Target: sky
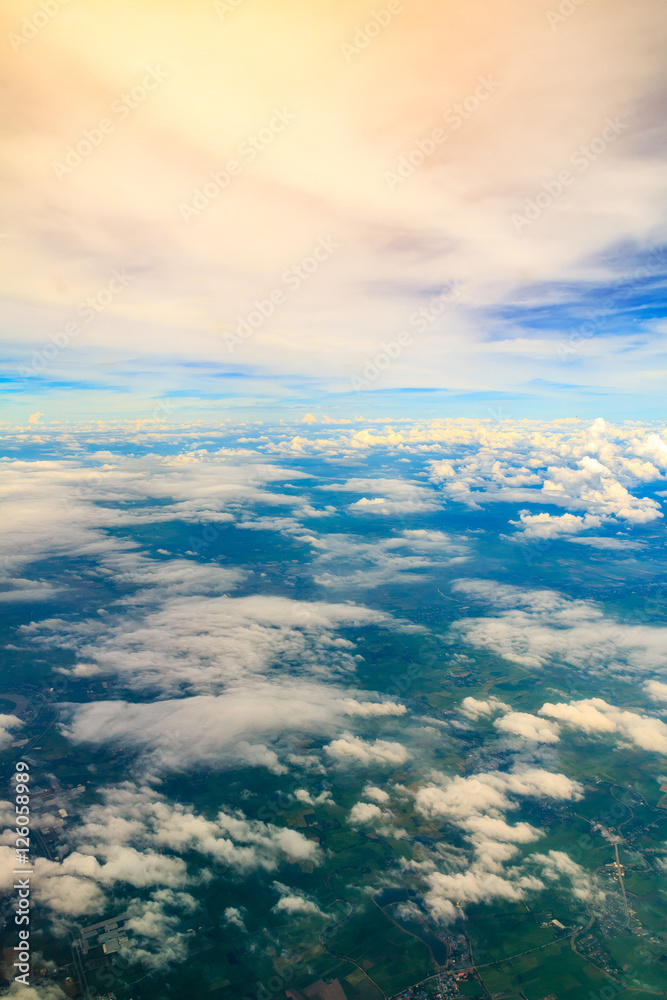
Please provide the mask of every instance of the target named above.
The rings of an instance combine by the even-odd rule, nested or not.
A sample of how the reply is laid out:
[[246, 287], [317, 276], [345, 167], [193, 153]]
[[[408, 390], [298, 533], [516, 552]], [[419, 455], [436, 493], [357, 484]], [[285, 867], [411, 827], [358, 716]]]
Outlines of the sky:
[[562, 417], [655, 420], [660, 414], [667, 363], [661, 301], [667, 270], [663, 115], [667, 18], [658, 0], [560, 0], [470, 0], [465, 5], [444, 0], [216, 0], [68, 0], [6, 0], [1, 15], [2, 70], [7, 97], [0, 246], [4, 300], [4, 420], [14, 423], [145, 417], [161, 406], [188, 419], [224, 415], [297, 418], [308, 412], [352, 415]]

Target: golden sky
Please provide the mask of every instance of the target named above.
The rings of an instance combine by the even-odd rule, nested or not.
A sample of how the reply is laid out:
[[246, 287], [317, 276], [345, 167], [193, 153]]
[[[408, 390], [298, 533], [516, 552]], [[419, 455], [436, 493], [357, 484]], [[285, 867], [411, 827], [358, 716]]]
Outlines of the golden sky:
[[[149, 0], [6, 0], [3, 11], [5, 106], [2, 267], [12, 343], [18, 364], [102, 291], [103, 306], [56, 365], [73, 359], [98, 364], [125, 358], [246, 365], [266, 373], [347, 380], [383, 343], [403, 330], [414, 309], [454, 281], [460, 291], [413, 351], [387, 375], [389, 385], [444, 385], [466, 390], [544, 377], [540, 366], [554, 364], [553, 347], [508, 309], [563, 300], [564, 289], [604, 285], [616, 276], [619, 246], [639, 255], [663, 241], [665, 173], [659, 145], [660, 108], [664, 94], [665, 8], [657, 1], [596, 0], [548, 0], [377, 0], [373, 3], [344, 0]], [[251, 338], [228, 348], [239, 322], [277, 289], [285, 295]], [[332, 249], [295, 289], [284, 278], [326, 240]], [[586, 377], [601, 385], [616, 377], [609, 344]], [[118, 291], [106, 291], [115, 271], [129, 276]], [[544, 206], [527, 222], [526, 206], [539, 196]], [[573, 178], [557, 192], [564, 169]], [[636, 377], [648, 364], [640, 352]]]

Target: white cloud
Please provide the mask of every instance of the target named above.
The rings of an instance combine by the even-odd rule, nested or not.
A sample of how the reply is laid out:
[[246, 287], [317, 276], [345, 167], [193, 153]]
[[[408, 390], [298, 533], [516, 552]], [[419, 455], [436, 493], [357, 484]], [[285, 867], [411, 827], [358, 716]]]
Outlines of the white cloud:
[[[103, 912], [111, 899], [138, 888], [149, 892], [149, 898], [133, 899], [128, 907], [134, 913], [129, 925], [134, 933], [128, 946], [134, 961], [144, 956], [150, 963], [183, 959], [188, 948], [185, 938], [177, 929], [181, 917], [196, 908], [196, 901], [184, 889], [206, 877], [207, 866], [217, 865], [238, 875], [253, 871], [273, 872], [286, 861], [317, 863], [322, 859], [318, 844], [295, 829], [246, 818], [240, 810], [229, 812], [222, 809], [213, 817], [206, 817], [187, 805], [171, 801], [150, 787], [127, 782], [101, 790], [102, 802], [87, 808], [79, 822], [67, 828], [63, 860], [34, 859], [33, 896], [44, 912], [54, 920]], [[0, 887], [9, 890], [14, 881], [15, 853], [12, 845], [0, 847]], [[186, 859], [192, 852], [199, 854], [205, 866], [196, 865], [190, 873]]]
[[536, 853], [530, 856], [530, 861], [540, 866], [542, 877], [552, 882], [565, 878], [569, 881], [572, 894], [578, 899], [588, 902], [603, 902], [605, 894], [595, 883], [594, 878], [564, 852], [552, 850], [546, 855]]
[[658, 719], [614, 707], [598, 697], [574, 702], [553, 704], [546, 702], [538, 712], [542, 715], [556, 719], [560, 722], [588, 733], [617, 734], [624, 740], [628, 740], [643, 749], [667, 755], [667, 725]]
[[374, 785], [366, 785], [363, 790], [364, 797], [370, 799], [375, 802], [381, 804], [389, 803], [390, 797], [387, 791]]
[[[8, 152], [8, 229], [33, 216], [36, 230], [5, 268], [9, 296], [51, 316], [54, 330], [71, 317], [67, 309], [106, 283], [112, 261], [128, 262], [139, 279], [77, 343], [77, 356], [86, 376], [99, 356], [139, 357], [143, 393], [149, 393], [146, 356], [188, 362], [188, 386], [203, 380], [206, 362], [219, 359], [221, 334], [233, 332], [260, 289], [269, 290], [321, 238], [332, 232], [342, 248], [237, 350], [238, 363], [283, 373], [344, 379], [356, 364], [360, 370], [424, 303], [424, 297], [444, 280], [461, 274], [472, 310], [449, 310], [383, 374], [385, 385], [440, 386], [471, 391], [552, 379], [557, 351], [541, 356], [545, 338], [522, 325], [504, 340], [531, 341], [505, 356], [497, 306], [542, 304], [573, 285], [612, 284], [620, 266], [612, 248], [658, 245], [662, 170], [657, 132], [663, 25], [650, 0], [607, 10], [587, 5], [556, 32], [528, 0], [518, 0], [502, 23], [488, 18], [479, 0], [455, 12], [431, 0], [401, 10], [402, 31], [388, 31], [354, 62], [355, 101], [346, 90], [350, 69], [335, 40], [354, 40], [359, 10], [340, 5], [325, 24], [306, 18], [295, 35], [270, 7], [279, 57], [273, 66], [295, 119], [234, 181], [234, 198], [217, 198], [189, 227], [175, 208], [239, 147], [239, 137], [255, 133], [272, 113], [256, 64], [256, 23], [243, 12], [234, 25], [235, 42], [221, 67], [210, 22], [177, 10], [157, 21], [165, 52], [179, 46], [180, 58], [169, 67], [169, 78], [113, 136], [116, 155], [91, 156], [86, 163], [87, 199], [78, 200], [41, 165], [36, 148], [59, 156], [73, 138], [70, 105], [82, 119], [93, 109], [81, 95], [99, 93], [109, 105], [136, 74], [136, 60], [124, 47], [121, 29], [134, 5], [125, 0], [100, 11], [94, 39], [72, 33], [63, 49], [58, 32], [44, 32], [38, 44], [45, 79], [34, 79], [33, 55], [13, 67], [16, 91], [32, 95], [33, 116], [21, 121], [20, 140]], [[643, 108], [643, 117], [621, 122], [621, 135], [519, 236], [511, 220], [556, 177], [578, 148], [590, 145], [625, 108]], [[588, 384], [626, 388], [629, 371], [656, 370], [652, 350], [635, 361], [627, 349], [615, 360], [603, 325], [597, 337], [606, 349], [584, 375]], [[446, 129], [449, 141], [393, 191], [385, 177], [437, 126]], [[85, 251], [62, 260], [48, 238], [49, 214], [65, 220]], [[13, 324], [23, 355], [42, 343], [41, 323], [27, 321], [17, 304]], [[137, 50], [148, 57], [157, 31], [151, 10], [132, 14]], [[475, 100], [480, 73], [496, 81], [473, 115], [451, 127], [451, 108]], [[64, 77], [69, 70], [64, 108], [51, 109], [48, 80]], [[129, 191], [113, 186], [121, 161], [133, 182]], [[459, 57], [462, 50], [483, 54], [475, 68]], [[59, 265], [68, 295], [49, 279]], [[224, 104], [230, 88], [242, 96], [231, 109]], [[21, 7], [12, 2], [7, 21], [20, 20]], [[495, 305], [493, 325], [478, 304]], [[540, 98], [550, 103], [550, 116], [540, 116]], [[394, 74], [397, 64], [405, 67], [401, 87]]]
[[12, 1000], [66, 1000], [66, 995], [56, 983], [42, 983], [27, 987], [15, 981], [10, 984], [6, 996]]
[[381, 716], [401, 716], [407, 713], [406, 706], [392, 701], [378, 702], [360, 702], [353, 699], [346, 699], [342, 704], [343, 709], [347, 715], [366, 717]]
[[[281, 759], [306, 735], [335, 733], [347, 716], [346, 700], [341, 697], [341, 689], [334, 685], [286, 679], [282, 681], [246, 683], [219, 696], [203, 696], [135, 704], [121, 701], [103, 701], [68, 707], [71, 719], [66, 731], [69, 738], [77, 743], [130, 745], [147, 752], [151, 767], [180, 771], [196, 765], [227, 767], [236, 763], [265, 767], [278, 774], [287, 770]], [[378, 741], [370, 745], [348, 733], [343, 740], [335, 740], [327, 751], [331, 756], [344, 755], [346, 748], [350, 756], [384, 759], [396, 758], [399, 745]], [[267, 745], [279, 736], [280, 744]]]
[[357, 802], [350, 811], [349, 818], [349, 822], [351, 826], [374, 824], [385, 821], [389, 818], [391, 814], [383, 810], [377, 805], [373, 803], [363, 802]]
[[23, 721], [14, 715], [0, 714], [0, 750], [5, 749], [14, 739], [13, 731], [23, 726]]
[[332, 646], [332, 631], [341, 627], [370, 624], [389, 624], [388, 616], [357, 605], [300, 602], [268, 595], [238, 597], [187, 596], [165, 596], [156, 608], [139, 608], [129, 622], [126, 614], [112, 614], [71, 624], [61, 619], [49, 619], [21, 628], [21, 636], [40, 645], [59, 645], [75, 652], [80, 663], [98, 666], [104, 673], [118, 676], [126, 686], [141, 692], [210, 694], [220, 692], [225, 686], [263, 677], [278, 661], [287, 664], [301, 661], [301, 671], [310, 670], [320, 674], [351, 670], [354, 664], [347, 650], [350, 646]]
[[463, 870], [445, 872], [438, 870], [441, 860], [434, 856], [431, 862], [406, 862], [406, 868], [422, 876], [427, 888], [424, 899], [433, 917], [443, 923], [452, 923], [466, 903], [491, 902], [496, 899], [522, 900], [528, 892], [543, 888], [541, 880], [522, 870], [521, 866], [507, 867], [521, 844], [527, 844], [542, 836], [542, 831], [526, 822], [508, 823], [507, 813], [517, 809], [521, 798], [531, 797], [570, 801], [582, 798], [581, 786], [564, 775], [537, 768], [526, 768], [509, 772], [484, 772], [466, 777], [438, 777], [415, 792], [415, 809], [428, 819], [440, 823], [446, 821], [460, 828], [471, 845], [472, 857], [447, 859], [450, 866]]
[[667, 629], [659, 626], [627, 624], [604, 616], [601, 608], [592, 602], [570, 599], [552, 590], [533, 590], [499, 584], [494, 581], [469, 579], [454, 581], [453, 590], [483, 604], [492, 612], [486, 618], [463, 618], [453, 624], [453, 631], [471, 644], [491, 650], [509, 660], [527, 667], [541, 669], [555, 658], [573, 668], [606, 669], [646, 671], [667, 667]]
[[366, 538], [336, 533], [317, 537], [313, 535], [302, 536], [300, 540], [307, 541], [315, 551], [314, 574], [315, 582], [325, 587], [345, 589], [354, 588], [365, 589], [388, 584], [418, 582], [423, 579], [424, 571], [434, 566], [464, 563], [470, 557], [470, 547], [465, 539], [438, 532], [404, 531], [396, 536], [374, 539], [371, 543]]
[[659, 702], [667, 702], [667, 684], [656, 681], [648, 681], [644, 683], [644, 688], [651, 700]]
[[245, 933], [246, 932], [246, 928], [243, 915], [243, 912], [239, 907], [226, 907], [223, 914], [225, 920], [228, 924], [237, 928]]
[[576, 544], [609, 551], [622, 551], [643, 549], [642, 542], [628, 538], [600, 537], [580, 537], [578, 538], [569, 538], [569, 541]]
[[341, 738], [334, 740], [329, 744], [324, 746], [324, 750], [330, 757], [339, 762], [354, 761], [364, 764], [373, 764], [393, 766], [399, 766], [406, 762], [410, 755], [408, 750], [398, 742], [392, 742], [379, 739], [372, 741], [366, 741], [347, 732]]
[[302, 804], [313, 806], [324, 804], [333, 804], [333, 801], [330, 790], [326, 790], [316, 795], [314, 795], [306, 789], [296, 789], [294, 793], [295, 799]]
[[490, 716], [498, 712], [506, 712], [511, 710], [511, 706], [503, 702], [496, 697], [492, 696], [485, 700], [477, 699], [471, 696], [469, 696], [463, 699], [460, 708], [461, 713], [471, 720], [476, 720], [481, 717], [485, 717]]
[[510, 712], [495, 720], [494, 725], [500, 732], [521, 737], [526, 740], [541, 743], [558, 743], [560, 730], [558, 725], [545, 719], [541, 719], [529, 713], [515, 712]]
[[526, 539], [549, 539], [562, 537], [592, 528], [599, 527], [602, 522], [599, 516], [593, 515], [576, 516], [568, 513], [558, 516], [543, 512], [535, 514], [531, 514], [525, 510], [520, 512], [520, 521], [510, 521], [510, 524], [520, 527], [522, 531], [522, 537]]
[[277, 903], [273, 906], [272, 911], [276, 913], [283, 913], [290, 915], [325, 916], [317, 904], [312, 900], [307, 898], [305, 894], [294, 891], [287, 886], [279, 882], [273, 882], [273, 888], [281, 894], [280, 898]]

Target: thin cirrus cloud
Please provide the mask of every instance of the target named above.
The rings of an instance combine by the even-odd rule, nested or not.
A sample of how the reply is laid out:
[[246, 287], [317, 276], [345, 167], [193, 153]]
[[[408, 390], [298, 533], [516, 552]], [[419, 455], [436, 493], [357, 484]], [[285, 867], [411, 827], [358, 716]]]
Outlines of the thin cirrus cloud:
[[[13, 138], [4, 148], [9, 209], [2, 252], [16, 366], [24, 367], [49, 333], [78, 318], [82, 333], [25, 383], [29, 395], [44, 381], [58, 395], [58, 382], [110, 385], [99, 362], [123, 362], [114, 377], [133, 397], [107, 402], [108, 407], [137, 406], [137, 382], [215, 396], [215, 379], [197, 383], [186, 363], [212, 362], [223, 375], [232, 361], [256, 394], [267, 374], [283, 380], [318, 377], [324, 387], [349, 390], [349, 378], [407, 325], [415, 340], [373, 387], [434, 386], [468, 391], [523, 390], [540, 396], [549, 382], [653, 393], [664, 358], [664, 335], [650, 310], [637, 329], [613, 288], [619, 277], [654, 296], [650, 283], [665, 273], [662, 258], [652, 257], [646, 274], [637, 270], [666, 235], [658, 220], [664, 185], [657, 144], [664, 25], [650, 0], [627, 7], [590, 0], [558, 29], [548, 22], [548, 1], [523, 0], [502, 12], [490, 1], [405, 4], [378, 37], [362, 48], [353, 41], [373, 12], [350, 2], [242, 4], [222, 20], [207, 0], [156, 7], [152, 0], [102, 7], [89, 1], [63, 10], [32, 39], [10, 45], [6, 65], [16, 97]], [[283, 298], [230, 353], [227, 339], [276, 288]], [[609, 337], [603, 324], [570, 345], [569, 332], [600, 304], [619, 318]], [[434, 322], [409, 318], [454, 281], [458, 296]], [[109, 301], [87, 321], [84, 302], [105, 290], [117, 270], [125, 276]], [[2, 29], [7, 38], [21, 33], [22, 4], [12, 0], [3, 9]], [[311, 271], [297, 271], [323, 241], [331, 247]], [[151, 82], [133, 108], [125, 97], [149, 75]], [[62, 170], [70, 146], [81, 162]], [[428, 139], [438, 127], [446, 134], [431, 150]], [[227, 184], [229, 160], [241, 164]], [[528, 202], [538, 206], [526, 225]], [[564, 169], [573, 180], [558, 188]], [[605, 351], [587, 349], [600, 338]]]

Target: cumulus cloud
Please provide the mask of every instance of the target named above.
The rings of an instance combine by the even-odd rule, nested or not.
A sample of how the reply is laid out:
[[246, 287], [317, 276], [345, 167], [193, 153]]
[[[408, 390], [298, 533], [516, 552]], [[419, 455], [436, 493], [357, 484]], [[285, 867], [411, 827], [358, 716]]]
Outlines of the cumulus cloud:
[[557, 743], [559, 739], [560, 728], [556, 723], [541, 719], [529, 713], [515, 712], [510, 712], [495, 720], [494, 725], [500, 732], [521, 737], [526, 740], [539, 743]]
[[363, 788], [363, 796], [368, 799], [370, 799], [374, 802], [381, 804], [389, 803], [390, 797], [389, 793], [385, 790], [376, 786], [368, 784]]
[[66, 1000], [66, 994], [54, 983], [41, 984], [27, 987], [15, 981], [10, 984], [8, 991], [5, 995], [13, 1000]]
[[599, 698], [592, 698], [568, 703], [545, 703], [539, 711], [540, 714], [557, 720], [565, 725], [582, 730], [587, 733], [615, 734], [645, 750], [667, 754], [667, 725], [660, 720], [616, 707]]
[[507, 878], [487, 869], [481, 865], [473, 865], [467, 872], [450, 874], [436, 872], [427, 876], [426, 881], [429, 889], [424, 898], [426, 904], [433, 916], [444, 924], [452, 922], [457, 915], [456, 909], [466, 903], [489, 903], [495, 900], [519, 901], [525, 898], [527, 890], [539, 890], [545, 885], [534, 876], [519, 874]]
[[343, 483], [326, 486], [329, 491], [367, 494], [347, 506], [350, 512], [382, 514], [383, 515], [401, 515], [436, 510], [441, 506], [442, 502], [434, 490], [406, 479], [370, 478], [353, 478]]
[[530, 856], [530, 861], [541, 867], [541, 876], [552, 883], [564, 879], [568, 880], [571, 893], [578, 899], [587, 902], [602, 902], [606, 895], [597, 885], [594, 879], [578, 864], [571, 859], [566, 853], [561, 851], [551, 850], [546, 855], [535, 853]]
[[416, 808], [427, 817], [447, 817], [461, 826], [482, 813], [498, 818], [508, 810], [515, 808], [514, 798], [524, 796], [542, 797], [566, 800], [573, 800], [581, 797], [581, 789], [578, 783], [561, 774], [535, 768], [504, 772], [484, 772], [466, 777], [443, 778], [438, 784], [430, 783], [418, 790], [415, 796]]
[[[202, 582], [208, 590], [226, 589], [242, 579], [241, 571], [215, 566], [194, 566], [186, 560], [155, 561], [135, 553], [137, 543], [119, 532], [137, 525], [178, 520], [208, 525], [233, 521], [238, 505], [256, 502], [281, 504], [284, 498], [263, 488], [268, 483], [305, 478], [307, 474], [270, 465], [233, 465], [226, 455], [202, 451], [163, 458], [153, 455], [140, 459], [113, 455], [114, 461], [82, 466], [73, 460], [33, 461], [6, 461], [3, 465], [3, 486], [0, 492], [6, 529], [0, 547], [4, 576], [11, 580], [14, 571], [44, 558], [110, 558], [110, 568], [128, 583], [145, 588], [160, 588], [173, 593], [201, 592]], [[26, 590], [26, 580], [13, 585], [13, 589]]]
[[294, 793], [295, 799], [302, 804], [313, 806], [325, 804], [333, 804], [333, 801], [330, 790], [326, 789], [316, 795], [306, 789], [296, 789]]
[[[57, 916], [64, 915], [78, 917], [91, 913], [99, 912], [103, 909], [105, 897], [101, 888], [80, 869], [79, 864], [86, 864], [85, 859], [77, 857], [67, 864], [50, 861], [44, 858], [35, 858], [33, 869], [35, 873], [32, 888], [34, 899]], [[0, 849], [0, 885], [4, 891], [10, 892], [15, 878], [13, 873], [16, 863], [16, 853], [13, 847], [2, 845]], [[91, 873], [95, 867], [93, 862], [90, 866]]]
[[[447, 496], [474, 507], [497, 502], [546, 505], [569, 508], [564, 514], [524, 509], [509, 523], [519, 530], [512, 538], [527, 545], [573, 535], [605, 526], [649, 523], [663, 516], [658, 502], [649, 496], [637, 497], [630, 491], [646, 482], [664, 476], [667, 468], [664, 458], [665, 442], [655, 433], [638, 434], [635, 428], [616, 427], [598, 418], [589, 426], [535, 425], [523, 428], [510, 422], [503, 424], [503, 433], [494, 433], [487, 427], [469, 427], [470, 442], [476, 449], [455, 459], [435, 459], [430, 462], [431, 478]], [[656, 456], [655, 466], [641, 459], [649, 453]], [[450, 439], [455, 447], [461, 438], [455, 433]]]
[[271, 910], [276, 913], [283, 913], [289, 915], [325, 916], [317, 904], [302, 893], [297, 892], [285, 885], [279, 882], [273, 882], [273, 888], [281, 894], [280, 898]]
[[511, 710], [511, 706], [503, 702], [496, 697], [492, 696], [485, 700], [469, 696], [463, 699], [460, 708], [461, 713], [471, 720], [476, 720], [481, 717], [485, 717], [490, 716], [499, 712], [506, 712]]
[[597, 527], [602, 523], [600, 517], [588, 514], [583, 516], [579, 516], [566, 513], [558, 516], [543, 512], [532, 514], [525, 510], [520, 512], [520, 521], [510, 521], [510, 524], [521, 528], [523, 539], [551, 539], [573, 534], [578, 532]]
[[17, 716], [5, 714], [0, 714], [0, 751], [8, 747], [14, 738], [13, 731], [23, 726], [23, 722]]
[[400, 743], [377, 739], [373, 741], [366, 741], [349, 733], [345, 733], [341, 738], [334, 740], [323, 748], [328, 756], [338, 762], [353, 761], [363, 764], [371, 764], [393, 766], [399, 766], [406, 762], [410, 755], [408, 750]]
[[[252, 871], [274, 872], [284, 862], [318, 863], [322, 857], [318, 844], [297, 830], [248, 818], [239, 810], [220, 810], [212, 817], [206, 817], [185, 804], [171, 801], [151, 787], [126, 782], [102, 790], [100, 803], [87, 808], [77, 824], [72, 824], [62, 836], [62, 860], [34, 859], [33, 898], [54, 921], [64, 917], [77, 918], [104, 912], [112, 898], [117, 900], [129, 895], [128, 907], [132, 915], [127, 927], [133, 932], [126, 947], [133, 960], [145, 960], [151, 968], [172, 961], [182, 961], [187, 952], [187, 939], [179, 928], [182, 918], [196, 909], [196, 901], [186, 888], [201, 881], [213, 865], [239, 876]], [[0, 887], [9, 891], [14, 880], [15, 852], [12, 846], [0, 846]], [[201, 862], [189, 870], [188, 855], [198, 854]], [[226, 918], [233, 922], [235, 914], [230, 911]], [[141, 899], [136, 897], [136, 889], [144, 891]]]
[[471, 845], [472, 856], [463, 863], [461, 858], [447, 859], [450, 868], [465, 870], [440, 871], [442, 859], [434, 856], [432, 861], [406, 863], [406, 868], [422, 878], [427, 888], [424, 899], [434, 919], [446, 924], [452, 922], [466, 903], [490, 902], [495, 899], [520, 900], [529, 892], [543, 888], [543, 882], [517, 865], [507, 866], [517, 852], [519, 844], [527, 844], [541, 837], [544, 832], [526, 822], [508, 823], [507, 813], [517, 809], [522, 798], [530, 797], [569, 801], [582, 797], [581, 786], [564, 775], [537, 768], [523, 768], [508, 772], [484, 772], [466, 777], [438, 777], [415, 792], [415, 809], [426, 818], [441, 823], [445, 820], [459, 828]]
[[235, 927], [245, 933], [246, 929], [242, 909], [235, 907], [226, 907], [223, 913], [225, 921], [231, 926]]
[[365, 717], [382, 716], [400, 716], [405, 714], [407, 710], [406, 706], [392, 701], [378, 702], [359, 702], [353, 699], [347, 699], [342, 703], [345, 712], [349, 715]]
[[667, 702], [667, 684], [657, 681], [647, 681], [644, 685], [644, 689], [651, 700], [659, 702]]
[[379, 806], [373, 803], [363, 802], [358, 802], [351, 808], [349, 816], [349, 822], [351, 826], [373, 824], [385, 820], [390, 816], [387, 812], [382, 810]]
[[127, 906], [129, 917], [124, 927], [131, 932], [129, 939], [121, 948], [121, 954], [134, 962], [140, 962], [150, 969], [163, 970], [171, 964], [183, 962], [187, 957], [191, 940], [184, 931], [179, 929], [184, 915], [192, 913], [197, 905], [195, 899], [188, 893], [166, 889], [155, 891], [150, 900], [132, 899]]

